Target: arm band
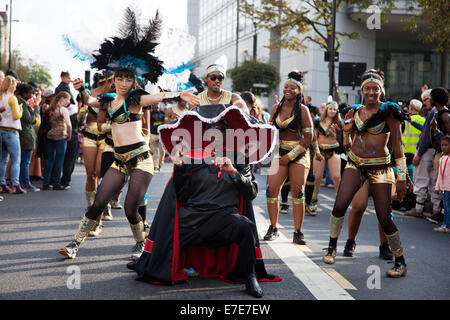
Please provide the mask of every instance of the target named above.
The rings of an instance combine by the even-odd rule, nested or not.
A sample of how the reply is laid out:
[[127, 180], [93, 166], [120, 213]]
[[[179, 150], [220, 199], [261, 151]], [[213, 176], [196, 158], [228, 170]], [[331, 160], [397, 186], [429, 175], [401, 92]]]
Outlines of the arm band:
[[306, 127], [308, 128], [304, 128], [302, 129], [302, 133], [312, 133], [314, 132], [314, 128], [312, 127]]
[[406, 161], [406, 157], [402, 157], [402, 158], [395, 159], [396, 166], [397, 170], [397, 181], [406, 181], [407, 168]]
[[298, 157], [301, 153], [305, 152], [305, 148], [303, 146], [299, 144], [287, 154], [288, 157], [291, 161]]
[[343, 134], [343, 145], [346, 150], [350, 148], [351, 144], [351, 137], [350, 132], [348, 132], [344, 131]]
[[180, 93], [181, 92], [163, 92], [163, 102], [179, 101], [181, 100]]

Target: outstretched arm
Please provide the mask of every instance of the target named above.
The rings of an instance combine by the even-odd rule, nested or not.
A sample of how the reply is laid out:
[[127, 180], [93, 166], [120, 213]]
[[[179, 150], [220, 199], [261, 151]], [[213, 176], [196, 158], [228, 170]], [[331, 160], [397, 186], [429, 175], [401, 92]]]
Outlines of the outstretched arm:
[[197, 96], [192, 93], [194, 89], [189, 89], [191, 90], [184, 91], [177, 93], [166, 92], [162, 92], [154, 94], [142, 95], [140, 99], [140, 106], [147, 106], [162, 102], [174, 100], [179, 98], [184, 101], [185, 101], [191, 106], [195, 106], [199, 104], [199, 100]]
[[90, 96], [86, 91], [84, 87], [83, 82], [81, 79], [77, 79], [73, 81], [73, 83], [74, 89], [79, 91], [83, 103], [89, 106], [93, 107], [98, 108], [102, 105], [98, 102], [96, 98]]

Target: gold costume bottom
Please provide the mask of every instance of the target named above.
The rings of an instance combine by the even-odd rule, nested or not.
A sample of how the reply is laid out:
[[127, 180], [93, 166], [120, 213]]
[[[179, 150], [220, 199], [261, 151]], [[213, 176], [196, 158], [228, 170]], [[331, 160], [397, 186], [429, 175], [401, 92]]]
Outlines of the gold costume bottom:
[[113, 168], [124, 174], [132, 170], [138, 169], [151, 174], [152, 176], [154, 173], [154, 168], [153, 161], [151, 155], [149, 146], [144, 142], [122, 147], [114, 147], [114, 154], [115, 160], [111, 166]]
[[[296, 141], [280, 140], [279, 143], [279, 147], [278, 158], [280, 158], [288, 153], [298, 145], [300, 144], [300, 141]], [[295, 158], [289, 163], [294, 163], [299, 164], [305, 167], [305, 169], [309, 170], [310, 166], [310, 152], [309, 148], [306, 148], [305, 152], [302, 153]]]
[[333, 144], [319, 144], [320, 153], [321, 153], [325, 160], [326, 161], [333, 157], [337, 157], [336, 156], [340, 158], [340, 149], [341, 151], [340, 144], [337, 142]]
[[348, 153], [348, 161], [345, 169], [350, 168], [359, 171], [361, 178], [361, 187], [367, 179], [370, 184], [378, 184], [385, 183], [393, 185], [396, 181], [395, 176], [393, 169], [390, 165], [391, 160], [389, 155], [385, 157], [375, 158], [361, 158], [357, 156], [350, 150]]
[[104, 145], [105, 134], [101, 134], [98, 130], [96, 122], [92, 122], [87, 124], [85, 128], [82, 131], [83, 136], [82, 147], [93, 147], [103, 149]]

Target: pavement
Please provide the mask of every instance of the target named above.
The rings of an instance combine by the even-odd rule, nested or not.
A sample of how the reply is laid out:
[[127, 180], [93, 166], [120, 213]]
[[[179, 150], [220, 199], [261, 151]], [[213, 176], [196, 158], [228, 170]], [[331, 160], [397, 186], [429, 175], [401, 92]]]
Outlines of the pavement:
[[[82, 164], [77, 164], [72, 179], [71, 189], [63, 191], [44, 191], [19, 195], [3, 195], [4, 200], [0, 202], [0, 300], [190, 300], [243, 301], [249, 299], [242, 285], [234, 285], [215, 279], [192, 279], [186, 284], [174, 286], [156, 286], [136, 281], [136, 274], [126, 268], [134, 242], [123, 210], [113, 210], [114, 220], [105, 222], [102, 234], [97, 238], [88, 238], [74, 260], [64, 259], [57, 251], [71, 240], [85, 209], [86, 203], [84, 193], [85, 172]], [[283, 281], [276, 283], [262, 283], [265, 294], [262, 300], [307, 300], [448, 300], [450, 296], [450, 280], [448, 276], [450, 261], [450, 234], [443, 234], [432, 231], [434, 225], [424, 219], [403, 216], [401, 212], [396, 212], [394, 218], [404, 246], [408, 272], [406, 277], [399, 279], [386, 278], [385, 273], [393, 264], [378, 258], [378, 240], [377, 219], [371, 200], [358, 235], [355, 258], [342, 257], [347, 231], [345, 225], [338, 243], [338, 254], [335, 265], [329, 266], [322, 262], [323, 250], [328, 244], [328, 227], [329, 215], [334, 203], [334, 190], [322, 187], [319, 197], [319, 209], [317, 217], [306, 216], [303, 227], [307, 245], [301, 246], [292, 244], [293, 223], [291, 212], [280, 216], [280, 238], [272, 242], [261, 241], [261, 247], [267, 271], [282, 276]], [[152, 220], [164, 188], [171, 174], [171, 163], [165, 163], [161, 171], [155, 174], [148, 190], [150, 196], [147, 214], [148, 220]], [[258, 173], [259, 194], [253, 202], [259, 234], [261, 240], [269, 225], [265, 202], [265, 185], [267, 176]]]

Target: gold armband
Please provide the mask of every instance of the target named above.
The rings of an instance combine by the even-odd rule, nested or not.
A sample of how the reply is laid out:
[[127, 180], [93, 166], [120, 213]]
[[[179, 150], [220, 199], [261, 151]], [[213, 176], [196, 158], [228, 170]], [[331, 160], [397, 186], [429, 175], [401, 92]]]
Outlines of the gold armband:
[[397, 170], [397, 181], [406, 181], [407, 167], [406, 161], [406, 157], [402, 157], [402, 158], [395, 159], [396, 166]]
[[343, 134], [343, 145], [345, 149], [349, 149], [351, 145], [351, 133], [349, 132], [344, 131]]
[[312, 127], [306, 127], [308, 128], [304, 128], [302, 129], [302, 133], [312, 133], [314, 132], [314, 128]]
[[288, 157], [291, 161], [298, 157], [301, 153], [305, 152], [305, 148], [301, 145], [300, 144], [298, 145], [288, 153], [287, 154]]

